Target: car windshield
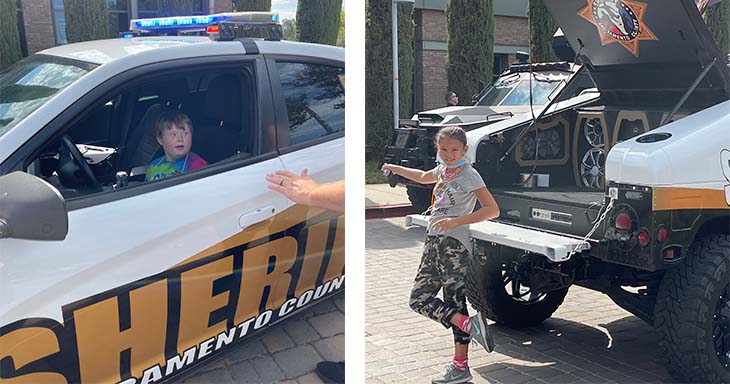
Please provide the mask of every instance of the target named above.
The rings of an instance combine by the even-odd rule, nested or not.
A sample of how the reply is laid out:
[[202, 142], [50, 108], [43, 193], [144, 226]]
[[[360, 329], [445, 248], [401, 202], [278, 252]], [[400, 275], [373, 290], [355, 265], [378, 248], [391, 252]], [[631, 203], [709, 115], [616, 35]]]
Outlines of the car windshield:
[[7, 132], [31, 113], [42, 105], [53, 95], [77, 80], [97, 66], [96, 65], [74, 60], [42, 55], [33, 55], [0, 72], [0, 136]]
[[[489, 106], [498, 106], [500, 105], [511, 106], [530, 105], [530, 80], [526, 72], [522, 77], [519, 73], [515, 73], [499, 79], [494, 83], [490, 87], [481, 99], [479, 100], [478, 105]], [[535, 74], [532, 81], [533, 99], [532, 105], [542, 105], [547, 103], [550, 95], [567, 76], [548, 77]]]

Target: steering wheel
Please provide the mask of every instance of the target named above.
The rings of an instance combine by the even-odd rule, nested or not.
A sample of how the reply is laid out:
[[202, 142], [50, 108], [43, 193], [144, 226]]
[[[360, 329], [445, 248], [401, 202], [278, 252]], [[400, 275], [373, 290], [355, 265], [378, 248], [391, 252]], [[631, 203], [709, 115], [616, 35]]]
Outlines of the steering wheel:
[[[65, 172], [67, 175], [66, 179], [70, 177], [73, 179], [72, 183], [81, 187], [85, 191], [91, 193], [101, 192], [103, 190], [101, 185], [98, 181], [79, 150], [68, 135], [63, 135], [61, 139], [61, 150], [65, 149], [73, 163], [75, 167], [73, 170]], [[59, 163], [59, 174], [63, 174], [61, 168], [66, 166]], [[61, 180], [66, 184], [66, 180]], [[60, 154], [63, 158], [63, 153]]]

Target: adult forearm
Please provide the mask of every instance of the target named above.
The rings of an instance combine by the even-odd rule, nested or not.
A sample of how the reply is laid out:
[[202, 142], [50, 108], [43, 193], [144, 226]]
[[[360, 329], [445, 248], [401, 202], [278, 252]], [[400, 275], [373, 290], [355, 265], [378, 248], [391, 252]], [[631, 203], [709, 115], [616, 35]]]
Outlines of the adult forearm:
[[308, 198], [308, 205], [310, 205], [325, 209], [341, 212], [345, 212], [345, 184], [343, 179], [339, 181], [322, 184], [310, 191]]

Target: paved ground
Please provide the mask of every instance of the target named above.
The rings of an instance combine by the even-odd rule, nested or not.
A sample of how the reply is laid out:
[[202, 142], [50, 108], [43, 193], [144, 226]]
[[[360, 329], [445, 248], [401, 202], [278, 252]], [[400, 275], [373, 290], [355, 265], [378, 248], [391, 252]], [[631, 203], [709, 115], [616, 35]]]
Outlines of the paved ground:
[[223, 358], [183, 378], [183, 384], [212, 383], [220, 384], [237, 383], [247, 383], [318, 384], [322, 382], [314, 372], [317, 363], [324, 360], [341, 361], [345, 360], [345, 294], [335, 296], [279, 324], [256, 336], [240, 346]]
[[[539, 326], [518, 331], [498, 326], [492, 326], [497, 347], [494, 353], [488, 354], [482, 349], [474, 349], [469, 353], [474, 383], [518, 384], [523, 383], [670, 383], [670, 377], [659, 361], [656, 351], [656, 338], [650, 326], [618, 307], [605, 295], [578, 287], [572, 287], [564, 303], [552, 317]], [[428, 383], [430, 377], [438, 373], [452, 357], [453, 348], [451, 332], [440, 325], [411, 311], [407, 304], [413, 278], [418, 267], [424, 235], [423, 228], [404, 228], [402, 218], [382, 220], [368, 220], [366, 224], [366, 383]]]

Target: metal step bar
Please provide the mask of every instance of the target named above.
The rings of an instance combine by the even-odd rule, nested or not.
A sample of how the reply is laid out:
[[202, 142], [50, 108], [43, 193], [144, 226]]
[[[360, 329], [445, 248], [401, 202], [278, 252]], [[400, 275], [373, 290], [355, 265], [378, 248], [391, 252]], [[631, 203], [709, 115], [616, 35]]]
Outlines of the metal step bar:
[[[532, 229], [529, 229], [492, 221], [486, 221], [470, 225], [470, 233], [473, 238], [494, 243], [543, 255], [553, 262], [563, 262], [568, 260], [571, 251], [579, 252], [585, 250], [589, 250], [592, 246], [587, 242], [583, 242], [578, 238], [552, 234]], [[422, 215], [408, 215], [405, 222], [406, 226], [416, 226], [427, 227], [429, 218]]]

